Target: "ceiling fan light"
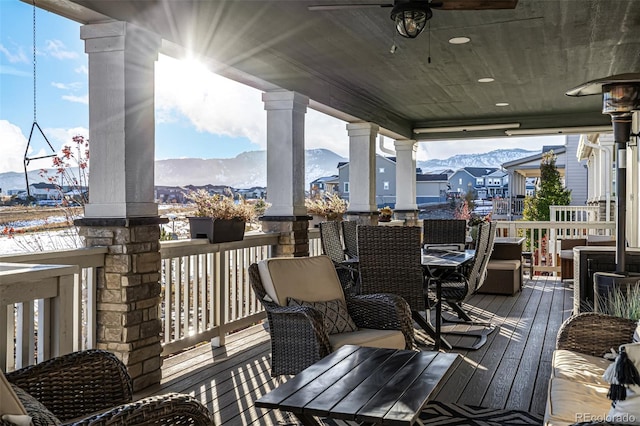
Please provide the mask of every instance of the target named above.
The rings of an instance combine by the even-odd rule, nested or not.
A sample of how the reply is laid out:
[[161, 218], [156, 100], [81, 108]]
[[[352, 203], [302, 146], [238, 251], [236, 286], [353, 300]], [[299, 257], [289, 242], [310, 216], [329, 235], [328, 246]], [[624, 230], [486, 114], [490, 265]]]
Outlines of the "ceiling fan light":
[[391, 18], [395, 21], [397, 32], [402, 36], [408, 38], [414, 38], [418, 36], [426, 26], [426, 22], [432, 17], [432, 12], [428, 5], [423, 3], [410, 2], [408, 3], [398, 4], [392, 9]]

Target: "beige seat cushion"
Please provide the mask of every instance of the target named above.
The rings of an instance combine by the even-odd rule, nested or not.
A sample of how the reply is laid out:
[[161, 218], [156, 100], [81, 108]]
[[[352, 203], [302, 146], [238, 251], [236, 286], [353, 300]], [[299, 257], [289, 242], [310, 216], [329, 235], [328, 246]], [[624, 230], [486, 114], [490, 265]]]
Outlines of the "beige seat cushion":
[[587, 246], [615, 246], [616, 241], [614, 236], [596, 235], [587, 235]]
[[334, 351], [343, 346], [348, 344], [362, 346], [395, 349], [405, 349], [405, 338], [402, 332], [398, 330], [384, 330], [364, 329], [357, 330], [359, 331], [329, 335], [329, 340]]
[[497, 270], [518, 270], [521, 266], [521, 260], [489, 260], [487, 267], [488, 269]]
[[286, 306], [288, 298], [311, 302], [326, 301], [338, 299], [344, 299], [344, 294], [333, 263], [328, 256], [316, 256], [314, 257], [281, 258], [266, 259], [258, 263], [258, 269], [265, 291], [272, 300], [282, 306]]
[[607, 415], [610, 409], [611, 401], [606, 397], [609, 387], [600, 385], [577, 382], [560, 378], [552, 377], [549, 382], [548, 398], [545, 413], [545, 426], [567, 426], [578, 422], [591, 420], [595, 418], [604, 419]]
[[570, 380], [577, 382], [590, 383], [605, 386], [609, 385], [602, 377], [607, 367], [611, 365], [611, 361], [602, 358], [583, 354], [567, 350], [557, 350], [553, 352], [552, 365], [552, 377]]

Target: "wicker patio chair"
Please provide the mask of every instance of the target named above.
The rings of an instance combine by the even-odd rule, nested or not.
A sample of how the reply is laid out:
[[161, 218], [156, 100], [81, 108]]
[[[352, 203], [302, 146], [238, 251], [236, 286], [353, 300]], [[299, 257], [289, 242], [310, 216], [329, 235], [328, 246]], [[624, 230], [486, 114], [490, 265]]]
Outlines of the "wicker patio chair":
[[604, 354], [609, 352], [612, 347], [617, 350], [620, 345], [631, 343], [637, 325], [637, 321], [629, 319], [616, 317], [599, 313], [587, 312], [575, 315], [566, 320], [561, 326], [556, 339], [556, 349], [562, 349], [574, 351], [593, 356], [600, 357]]
[[466, 230], [467, 224], [466, 220], [460, 219], [425, 219], [423, 222], [423, 244], [425, 247], [434, 246], [456, 246], [460, 249], [464, 249], [466, 242]]
[[[414, 340], [411, 313], [407, 304], [400, 296], [388, 294], [359, 295], [345, 298], [337, 276], [330, 260], [326, 255], [313, 257], [285, 258], [270, 259], [259, 264], [251, 264], [248, 270], [250, 282], [255, 293], [267, 312], [271, 342], [271, 375], [296, 374], [345, 344], [388, 347], [399, 349], [412, 349]], [[312, 302], [337, 299], [345, 300], [348, 313], [357, 327], [358, 331], [329, 334], [322, 313], [313, 306], [287, 306], [291, 298]]]
[[343, 236], [345, 247], [345, 252], [348, 258], [358, 259], [358, 253], [357, 230], [358, 224], [354, 221], [341, 221], [342, 226]]
[[484, 222], [479, 227], [475, 256], [471, 265], [464, 271], [458, 271], [442, 277], [432, 278], [429, 283], [429, 289], [434, 291], [437, 280], [441, 287], [441, 302], [447, 303], [455, 312], [463, 323], [471, 325], [482, 325], [486, 327], [483, 331], [455, 332], [441, 332], [445, 334], [451, 334], [471, 336], [479, 339], [472, 345], [460, 345], [456, 347], [471, 349], [477, 349], [483, 346], [487, 340], [487, 335], [496, 330], [493, 324], [474, 321], [463, 308], [462, 303], [469, 299], [482, 285], [486, 278], [488, 265], [494, 243], [496, 222]]
[[328, 221], [319, 223], [322, 250], [324, 254], [328, 256], [333, 262], [344, 290], [347, 295], [354, 295], [359, 293], [358, 284], [358, 260], [353, 258], [347, 259], [346, 251], [343, 245], [340, 233], [340, 223], [337, 221]]
[[[132, 403], [132, 383], [124, 365], [113, 353], [101, 350], [86, 350], [58, 357], [27, 367], [6, 374], [7, 381], [20, 389], [16, 392], [19, 397], [26, 392], [27, 401], [22, 401], [29, 415], [36, 417], [33, 422], [36, 426], [50, 423], [36, 419], [42, 415], [45, 419], [52, 415], [64, 425], [136, 425], [143, 424], [166, 425], [213, 425], [213, 418], [205, 406], [189, 395], [173, 393], [145, 398]], [[0, 425], [10, 425], [0, 419]]]

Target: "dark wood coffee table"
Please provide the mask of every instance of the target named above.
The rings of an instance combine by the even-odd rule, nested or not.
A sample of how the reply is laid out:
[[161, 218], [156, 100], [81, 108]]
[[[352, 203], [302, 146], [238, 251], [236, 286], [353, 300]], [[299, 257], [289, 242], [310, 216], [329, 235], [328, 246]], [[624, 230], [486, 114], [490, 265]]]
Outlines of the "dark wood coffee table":
[[254, 406], [291, 412], [305, 425], [315, 426], [320, 424], [313, 416], [380, 424], [411, 425], [418, 419], [419, 413], [438, 389], [458, 355], [451, 353], [429, 352], [370, 348], [349, 345], [343, 347], [304, 370], [293, 378], [256, 401]]

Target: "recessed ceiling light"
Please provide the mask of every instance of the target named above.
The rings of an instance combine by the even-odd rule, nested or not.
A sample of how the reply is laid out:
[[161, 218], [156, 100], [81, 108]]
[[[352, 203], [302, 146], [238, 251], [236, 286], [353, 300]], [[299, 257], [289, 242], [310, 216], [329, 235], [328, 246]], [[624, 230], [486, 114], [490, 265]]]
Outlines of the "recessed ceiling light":
[[509, 103], [505, 102], [500, 102], [495, 104], [496, 106], [501, 107], [509, 106]]
[[494, 80], [496, 79], [489, 77], [485, 77], [487, 78], [482, 78], [478, 79], [478, 82], [483, 83], [488, 83], [496, 81]]
[[460, 37], [454, 37], [449, 40], [449, 43], [454, 44], [463, 44], [467, 43], [471, 41], [470, 38], [462, 36]]

